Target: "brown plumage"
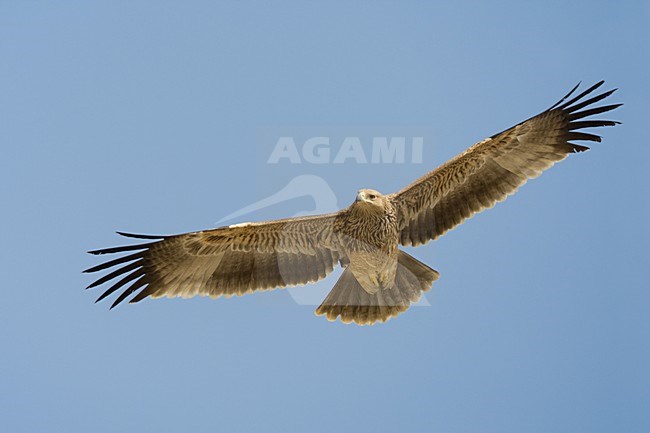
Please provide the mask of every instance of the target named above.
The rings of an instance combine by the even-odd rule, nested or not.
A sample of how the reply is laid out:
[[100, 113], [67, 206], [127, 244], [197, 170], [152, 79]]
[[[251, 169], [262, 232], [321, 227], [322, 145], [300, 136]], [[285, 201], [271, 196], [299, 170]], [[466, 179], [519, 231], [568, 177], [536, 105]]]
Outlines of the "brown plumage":
[[339, 315], [344, 323], [371, 324], [388, 319], [404, 311], [426, 291], [439, 276], [437, 272], [399, 249], [399, 245], [421, 245], [440, 236], [474, 214], [503, 200], [522, 185], [571, 153], [589, 149], [572, 141], [602, 141], [600, 136], [578, 131], [585, 128], [612, 126], [620, 122], [586, 118], [615, 109], [622, 104], [605, 105], [587, 108], [612, 94], [613, 90], [588, 98], [584, 98], [602, 85], [602, 81], [569, 100], [578, 86], [551, 108], [511, 128], [480, 142], [397, 193], [385, 195], [370, 189], [359, 190], [355, 203], [337, 213], [256, 223], [249, 223], [172, 236], [149, 236], [120, 233], [125, 236], [149, 240], [142, 244], [91, 251], [91, 254], [130, 253], [84, 271], [95, 272], [121, 266], [92, 283], [89, 288], [112, 281], [113, 285], [103, 292], [98, 301], [122, 289], [111, 309], [134, 293], [131, 303], [150, 297], [229, 296], [304, 284], [322, 279], [339, 264], [346, 269], [316, 312], [334, 321]]

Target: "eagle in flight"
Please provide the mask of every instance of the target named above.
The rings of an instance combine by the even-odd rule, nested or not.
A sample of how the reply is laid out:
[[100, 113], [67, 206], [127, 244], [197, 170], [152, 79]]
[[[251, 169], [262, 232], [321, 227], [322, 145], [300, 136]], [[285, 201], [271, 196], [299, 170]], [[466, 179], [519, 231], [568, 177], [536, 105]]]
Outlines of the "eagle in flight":
[[620, 122], [591, 118], [623, 104], [593, 106], [612, 94], [616, 89], [593, 96], [593, 92], [603, 85], [601, 81], [573, 97], [579, 85], [546, 111], [476, 144], [398, 192], [386, 195], [372, 189], [359, 190], [353, 203], [348, 207], [335, 213], [262, 222], [238, 224], [209, 230], [166, 236], [153, 236], [118, 233], [126, 237], [144, 239], [144, 243], [89, 251], [96, 255], [123, 253], [127, 254], [83, 271], [94, 272], [117, 268], [90, 284], [89, 289], [110, 282], [111, 286], [100, 295], [99, 301], [121, 290], [111, 309], [135, 293], [130, 302], [135, 303], [147, 298], [208, 296], [213, 297], [239, 295], [282, 287], [302, 285], [325, 278], [339, 264], [345, 270], [315, 313], [333, 321], [340, 317], [343, 323], [372, 324], [382, 322], [405, 311], [440, 277], [438, 272], [401, 250], [399, 246], [418, 246], [435, 239], [481, 210], [488, 208], [512, 194], [529, 179], [536, 177], [569, 154], [588, 150], [574, 141], [602, 141], [600, 136], [581, 131], [586, 128], [613, 126]]

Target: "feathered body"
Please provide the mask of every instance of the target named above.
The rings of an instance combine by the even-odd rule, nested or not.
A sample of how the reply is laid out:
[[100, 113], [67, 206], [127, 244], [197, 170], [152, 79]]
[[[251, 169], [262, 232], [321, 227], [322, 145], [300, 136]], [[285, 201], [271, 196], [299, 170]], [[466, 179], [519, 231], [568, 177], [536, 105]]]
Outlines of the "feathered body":
[[348, 267], [357, 280], [368, 293], [374, 294], [379, 290], [393, 285], [397, 269], [398, 235], [399, 231], [397, 219], [397, 213], [391, 201], [376, 190], [359, 190], [356, 201], [337, 219], [336, 231], [341, 244], [341, 248], [349, 262]]

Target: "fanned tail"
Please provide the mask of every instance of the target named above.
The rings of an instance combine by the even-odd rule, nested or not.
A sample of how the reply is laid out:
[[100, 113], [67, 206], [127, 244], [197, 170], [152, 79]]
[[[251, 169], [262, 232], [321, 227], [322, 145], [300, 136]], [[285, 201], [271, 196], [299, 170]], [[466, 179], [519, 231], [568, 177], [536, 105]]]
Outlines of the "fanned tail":
[[398, 257], [398, 264], [395, 284], [391, 287], [378, 290], [374, 295], [367, 293], [356, 279], [350, 269], [346, 268], [342, 275], [321, 305], [314, 311], [318, 315], [325, 315], [329, 321], [334, 321], [340, 316], [342, 322], [347, 323], [355, 322], [360, 325], [374, 324], [379, 321], [383, 322], [407, 310], [411, 304], [419, 300], [422, 292], [428, 291], [439, 276], [438, 272], [404, 252], [400, 251]]

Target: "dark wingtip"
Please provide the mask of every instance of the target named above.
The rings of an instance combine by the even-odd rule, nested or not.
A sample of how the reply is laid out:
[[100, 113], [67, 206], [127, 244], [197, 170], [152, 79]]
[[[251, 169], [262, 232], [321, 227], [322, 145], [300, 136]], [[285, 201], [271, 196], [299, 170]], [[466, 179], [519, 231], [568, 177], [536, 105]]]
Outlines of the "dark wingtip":
[[94, 273], [104, 269], [106, 269], [111, 266], [106, 266], [106, 264], [105, 263], [101, 263], [101, 264], [88, 268], [82, 271], [82, 273]]
[[556, 103], [547, 110], [551, 110], [555, 108], [561, 104], [571, 96], [578, 88], [581, 85], [582, 81], [579, 81], [567, 94]]
[[[149, 284], [143, 274], [135, 281], [129, 287], [125, 289], [113, 303], [109, 309], [112, 309], [138, 290]], [[137, 273], [136, 276], [137, 278]]]
[[158, 235], [148, 235], [129, 233], [118, 231], [116, 231], [117, 234], [126, 237], [130, 238], [143, 239], [164, 239], [168, 236]]
[[101, 301], [105, 298], [110, 294], [113, 292], [107, 291], [106, 291], [100, 295], [95, 301], [95, 303], [97, 303]]
[[142, 250], [133, 254], [125, 256], [106, 262], [100, 264], [87, 269], [82, 272], [87, 273], [92, 273], [96, 272], [113, 267], [120, 264], [125, 263], [142, 258], [144, 253]]
[[156, 242], [151, 242], [147, 243], [133, 245], [105, 248], [96, 250], [88, 251], [89, 254], [98, 255], [118, 253], [131, 251], [146, 250]]
[[572, 94], [581, 86], [582, 82], [582, 80], [579, 80], [577, 84], [573, 87], [565, 97], [566, 98], [567, 98]]
[[623, 105], [622, 103], [613, 104], [609, 105], [599, 106], [589, 109], [581, 111], [573, 112], [568, 115], [568, 119], [573, 122], [573, 121], [578, 120], [583, 118], [600, 114], [613, 110]]
[[[598, 82], [585, 90], [568, 101], [564, 102], [562, 105], [556, 104], [553, 108], [560, 109], [558, 110], [563, 110], [567, 109], [575, 103], [581, 100], [586, 96], [592, 93], [599, 88], [604, 84], [604, 80], [600, 80], [602, 81]], [[591, 102], [585, 102], [586, 104], [590, 104], [599, 100], [597, 97], [590, 100]], [[608, 96], [608, 91], [604, 94], [600, 95], [600, 99]], [[563, 100], [567, 99], [566, 96]]]

